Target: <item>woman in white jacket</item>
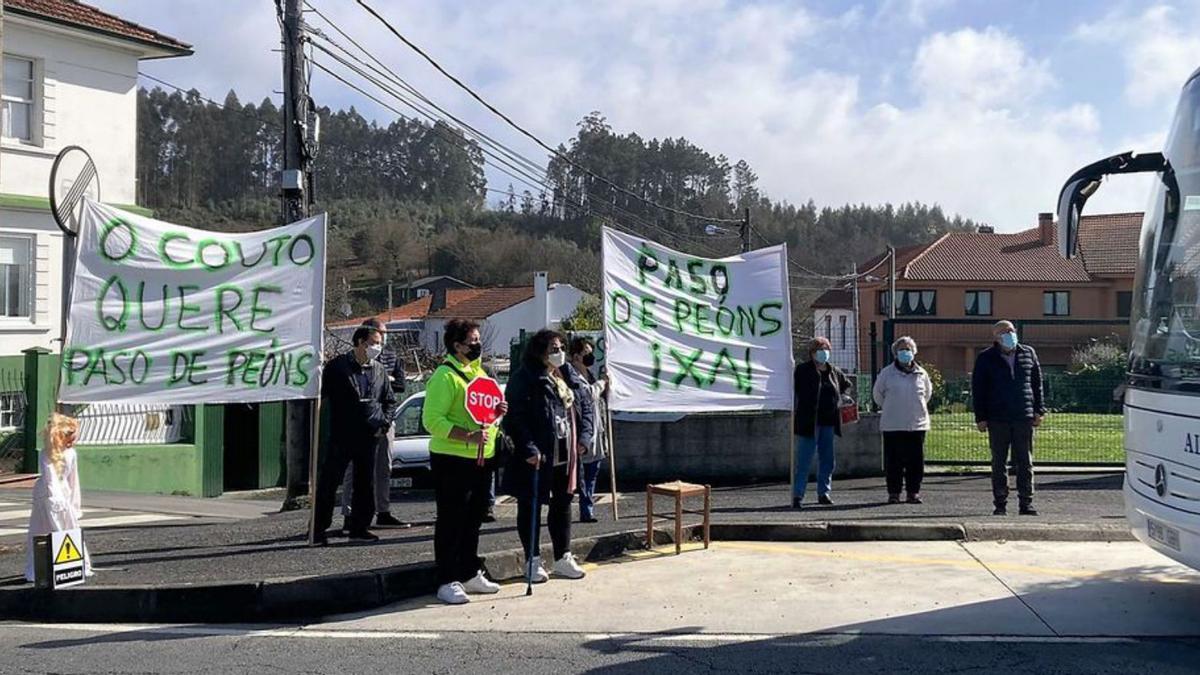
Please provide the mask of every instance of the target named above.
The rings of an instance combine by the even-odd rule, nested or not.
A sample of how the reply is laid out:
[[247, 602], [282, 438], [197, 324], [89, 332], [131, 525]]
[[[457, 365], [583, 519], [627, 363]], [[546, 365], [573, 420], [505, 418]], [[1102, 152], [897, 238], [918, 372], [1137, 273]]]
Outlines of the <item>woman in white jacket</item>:
[[927, 405], [933, 393], [932, 383], [926, 371], [916, 363], [917, 346], [913, 339], [906, 336], [896, 340], [892, 347], [895, 360], [880, 372], [873, 389], [874, 399], [882, 408], [880, 427], [883, 434], [885, 467], [889, 504], [899, 503], [901, 491], [906, 488], [908, 504], [922, 504], [920, 492], [924, 471], [924, 446], [926, 433], [931, 426]]
[[[63, 531], [81, 527], [82, 510], [76, 453], [74, 447], [79, 429], [79, 422], [74, 418], [53, 412], [46, 427], [45, 450], [40, 453], [40, 474], [33, 487], [31, 511], [27, 542], [27, 557], [25, 576], [27, 581], [34, 582], [33, 537], [47, 535], [55, 531]], [[85, 574], [92, 577], [90, 558], [85, 542], [77, 542], [83, 553]]]

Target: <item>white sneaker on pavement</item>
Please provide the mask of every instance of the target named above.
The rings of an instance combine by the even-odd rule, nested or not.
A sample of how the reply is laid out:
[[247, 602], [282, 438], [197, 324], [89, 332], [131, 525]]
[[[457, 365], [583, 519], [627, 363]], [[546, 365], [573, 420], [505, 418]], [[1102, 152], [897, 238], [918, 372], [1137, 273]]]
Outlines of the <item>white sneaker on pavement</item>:
[[437, 598], [441, 601], [447, 604], [456, 605], [469, 603], [470, 599], [467, 594], [463, 586], [460, 582], [452, 582], [438, 587]]
[[[532, 582], [536, 584], [546, 583], [549, 579], [549, 575], [542, 564], [540, 555], [533, 558], [533, 569]], [[528, 566], [523, 570], [528, 575]]]
[[462, 584], [463, 590], [469, 594], [494, 594], [500, 591], [500, 585], [486, 578], [483, 571], [481, 569], [474, 578]]
[[553, 573], [558, 576], [564, 577], [568, 579], [581, 579], [586, 575], [585, 571], [578, 565], [572, 553], [568, 552], [553, 564]]

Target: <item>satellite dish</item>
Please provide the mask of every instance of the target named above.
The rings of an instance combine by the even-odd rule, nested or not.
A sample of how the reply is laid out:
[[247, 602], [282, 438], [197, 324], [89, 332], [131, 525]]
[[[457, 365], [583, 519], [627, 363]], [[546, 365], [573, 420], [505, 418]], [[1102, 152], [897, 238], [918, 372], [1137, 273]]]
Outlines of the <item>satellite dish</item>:
[[89, 154], [80, 146], [68, 146], [59, 152], [53, 163], [50, 174], [49, 193], [52, 214], [59, 228], [69, 237], [74, 237], [78, 232], [84, 196], [100, 201], [100, 184], [96, 166]]

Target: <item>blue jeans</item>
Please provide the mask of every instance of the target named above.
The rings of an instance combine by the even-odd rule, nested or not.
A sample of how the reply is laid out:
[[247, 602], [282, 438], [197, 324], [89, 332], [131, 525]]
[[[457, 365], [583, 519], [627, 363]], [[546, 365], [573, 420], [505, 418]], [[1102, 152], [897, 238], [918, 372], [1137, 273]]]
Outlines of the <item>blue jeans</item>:
[[603, 461], [580, 464], [582, 469], [578, 487], [580, 495], [580, 519], [589, 519], [594, 517], [594, 498], [598, 475]]
[[803, 500], [814, 455], [818, 455], [817, 482], [817, 491], [819, 496], [828, 496], [831, 490], [832, 476], [835, 467], [834, 448], [834, 428], [830, 426], [816, 426], [814, 437], [795, 436], [795, 455], [793, 491], [793, 499]]

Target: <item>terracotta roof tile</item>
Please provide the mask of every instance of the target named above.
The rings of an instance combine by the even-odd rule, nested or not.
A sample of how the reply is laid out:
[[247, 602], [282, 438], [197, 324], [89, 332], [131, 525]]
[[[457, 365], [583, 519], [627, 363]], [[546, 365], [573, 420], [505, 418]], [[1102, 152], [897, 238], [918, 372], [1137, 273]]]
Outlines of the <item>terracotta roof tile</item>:
[[469, 289], [474, 295], [459, 302], [452, 304], [448, 300], [446, 308], [430, 314], [429, 316], [439, 318], [485, 319], [505, 309], [534, 297], [534, 287], [529, 286], [521, 287], [501, 287]]
[[1078, 246], [1078, 250], [1086, 269], [1093, 275], [1132, 275], [1136, 272], [1143, 212], [1085, 216], [1081, 219]]
[[907, 280], [935, 281], [1014, 282], [1088, 282], [1090, 277], [1079, 258], [1065, 259], [1060, 256], [1055, 245], [1044, 245], [1040, 242], [1038, 228], [1012, 234], [952, 233], [945, 236], [904, 267], [900, 277]]
[[40, 18], [157, 46], [177, 53], [191, 53], [191, 46], [176, 39], [76, 0], [3, 0], [5, 10], [18, 14]]
[[812, 303], [811, 308], [816, 309], [853, 309], [853, 292], [848, 289], [831, 289], [826, 291]]
[[[375, 315], [354, 318], [335, 324], [330, 327], [341, 327], [358, 326], [368, 319], [376, 318], [385, 323], [392, 321], [424, 319], [428, 315], [432, 300], [432, 295], [428, 295], [394, 308], [390, 313], [386, 311]], [[473, 289], [448, 289], [446, 293], [447, 309], [455, 308], [460, 304], [472, 299], [488, 289]]]
[[[1137, 262], [1141, 212], [1084, 216], [1081, 221], [1078, 247], [1079, 255], [1067, 261], [1058, 254], [1056, 229], [1051, 236], [1052, 245], [1043, 245], [1038, 227], [1015, 233], [948, 233], [932, 243], [897, 249], [897, 270], [900, 279], [919, 281], [1077, 283], [1090, 281], [1093, 275], [1133, 275]], [[886, 267], [879, 267], [865, 282], [880, 281], [886, 278]], [[885, 259], [886, 252], [861, 265], [859, 269], [869, 269]]]

